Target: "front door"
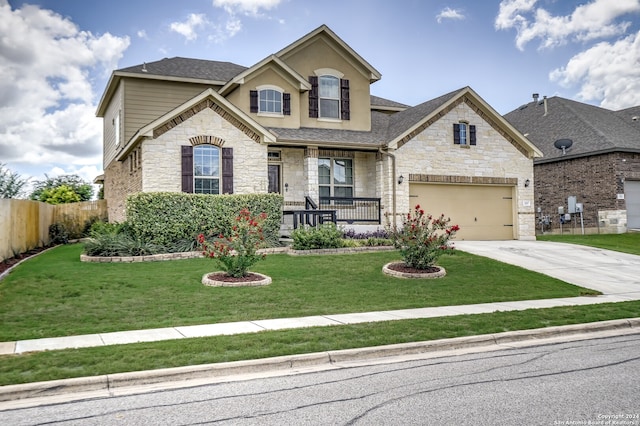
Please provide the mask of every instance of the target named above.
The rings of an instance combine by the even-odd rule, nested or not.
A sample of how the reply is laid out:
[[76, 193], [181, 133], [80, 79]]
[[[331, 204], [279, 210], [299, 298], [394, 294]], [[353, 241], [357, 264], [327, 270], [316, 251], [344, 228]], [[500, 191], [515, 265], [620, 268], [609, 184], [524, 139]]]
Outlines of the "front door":
[[280, 181], [281, 167], [279, 164], [268, 164], [268, 193], [281, 193]]

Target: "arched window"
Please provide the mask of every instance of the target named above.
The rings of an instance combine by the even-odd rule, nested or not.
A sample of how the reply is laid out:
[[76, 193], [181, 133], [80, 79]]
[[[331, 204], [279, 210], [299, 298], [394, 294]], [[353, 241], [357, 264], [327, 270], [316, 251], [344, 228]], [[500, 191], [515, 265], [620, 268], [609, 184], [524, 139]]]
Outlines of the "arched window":
[[204, 144], [193, 147], [193, 176], [194, 180], [193, 193], [214, 194], [220, 194], [221, 161], [220, 148], [216, 146]]
[[274, 89], [264, 89], [259, 91], [259, 113], [267, 113], [282, 114], [282, 92]]

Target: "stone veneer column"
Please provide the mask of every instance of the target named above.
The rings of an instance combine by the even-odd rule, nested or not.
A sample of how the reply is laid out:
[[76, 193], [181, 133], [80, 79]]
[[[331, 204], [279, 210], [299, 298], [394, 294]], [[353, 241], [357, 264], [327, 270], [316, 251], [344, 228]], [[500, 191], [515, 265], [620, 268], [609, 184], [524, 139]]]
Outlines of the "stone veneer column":
[[304, 160], [304, 177], [306, 185], [305, 188], [305, 196], [308, 196], [317, 203], [319, 202], [318, 159], [318, 147], [308, 147], [305, 149]]

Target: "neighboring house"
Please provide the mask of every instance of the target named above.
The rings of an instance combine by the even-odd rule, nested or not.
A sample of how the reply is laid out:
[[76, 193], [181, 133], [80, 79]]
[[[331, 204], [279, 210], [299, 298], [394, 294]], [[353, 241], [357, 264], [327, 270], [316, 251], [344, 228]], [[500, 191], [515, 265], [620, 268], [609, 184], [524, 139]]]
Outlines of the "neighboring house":
[[[534, 160], [534, 189], [538, 220], [538, 232], [560, 232], [561, 223], [558, 208], [562, 207], [565, 215], [574, 210], [568, 201], [571, 196], [583, 207], [582, 218], [579, 213], [573, 214], [570, 221], [563, 224], [562, 232], [587, 233], [621, 233], [631, 229], [640, 229], [640, 106], [618, 111], [614, 111], [558, 97], [540, 99], [534, 94], [534, 100], [503, 116], [544, 153], [544, 157]], [[550, 225], [543, 220], [547, 215], [551, 220]]]
[[535, 239], [535, 222], [533, 202], [533, 159], [542, 153], [468, 86], [414, 107], [370, 95], [370, 85], [382, 78], [380, 73], [324, 25], [249, 68], [229, 63], [181, 58], [164, 59], [114, 71], [98, 107], [97, 115], [104, 118], [104, 191], [111, 221], [124, 221], [126, 195], [140, 191], [180, 191], [217, 194], [278, 192], [284, 196], [286, 210], [299, 211], [314, 205], [337, 212], [338, 221], [355, 224], [401, 224], [406, 213], [417, 204], [437, 216], [442, 212], [462, 227], [457, 239]]

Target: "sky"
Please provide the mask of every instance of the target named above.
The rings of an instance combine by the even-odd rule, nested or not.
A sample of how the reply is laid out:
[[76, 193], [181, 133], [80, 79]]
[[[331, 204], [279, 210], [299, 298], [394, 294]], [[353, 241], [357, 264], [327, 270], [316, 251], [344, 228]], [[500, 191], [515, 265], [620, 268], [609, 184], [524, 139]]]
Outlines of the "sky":
[[131, 0], [88, 1], [84, 0], [0, 0], [0, 164], [31, 181], [73, 173], [90, 182], [102, 172], [102, 119], [95, 116], [97, 106], [113, 70], [175, 56], [231, 62], [249, 67], [325, 24], [383, 75], [381, 80], [371, 86], [371, 94], [413, 106], [469, 85], [500, 114], [505, 114], [532, 100], [533, 92], [545, 96], [559, 96], [615, 110], [640, 105], [640, 0], [323, 0]]

